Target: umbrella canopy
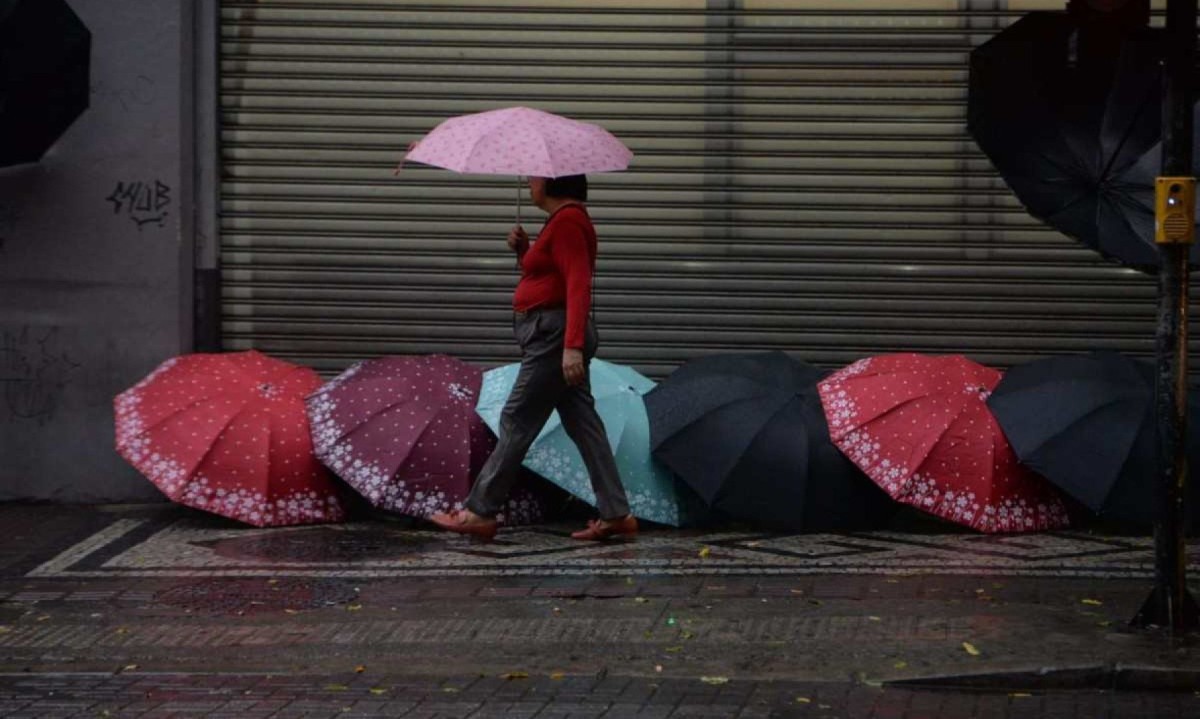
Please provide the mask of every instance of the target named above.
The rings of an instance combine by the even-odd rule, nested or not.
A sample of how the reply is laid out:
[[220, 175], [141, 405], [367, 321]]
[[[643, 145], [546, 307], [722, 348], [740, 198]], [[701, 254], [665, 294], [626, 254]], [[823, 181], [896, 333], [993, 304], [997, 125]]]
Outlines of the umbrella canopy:
[[686, 362], [646, 395], [654, 456], [689, 484], [710, 505], [734, 517], [788, 529], [825, 531], [876, 527], [896, 505], [832, 445], [815, 384], [827, 373], [781, 352], [711, 355]]
[[604, 128], [531, 108], [513, 107], [450, 118], [437, 126], [408, 152], [405, 159], [463, 173], [520, 175], [552, 178], [562, 176], [623, 170], [627, 168], [633, 153]]
[[[592, 360], [590, 364], [591, 387], [596, 409], [602, 419], [633, 514], [642, 519], [681, 527], [705, 516], [703, 504], [690, 490], [653, 459], [650, 452], [650, 429], [642, 395], [654, 387], [654, 382], [629, 368], [599, 360]], [[585, 464], [562, 425], [558, 412], [553, 412], [526, 455], [524, 465], [580, 499], [594, 506], [596, 501]], [[494, 431], [498, 431], [501, 413], [517, 377], [520, 365], [515, 363], [485, 372], [477, 412]]]
[[[1135, 361], [1116, 352], [1100, 352], [1047, 358], [1010, 368], [987, 402], [1021, 461], [1097, 514], [1120, 521], [1146, 526], [1152, 521], [1154, 486], [1161, 472], [1154, 404], [1154, 368], [1148, 363]], [[1200, 446], [1200, 413], [1194, 400], [1189, 405], [1189, 455], [1194, 457]], [[1198, 494], [1195, 482], [1190, 484], [1193, 505]]]
[[1000, 380], [1000, 373], [959, 356], [926, 356], [914, 354], [894, 354], [862, 359], [822, 380], [818, 386], [833, 443], [893, 498], [938, 516], [986, 532], [1031, 531], [1067, 527], [1068, 513], [1056, 489], [1020, 465], [985, 401]]
[[88, 106], [90, 96], [89, 73], [91, 34], [79, 18], [63, 0], [0, 0], [0, 167], [38, 161], [47, 150]]
[[117, 451], [175, 502], [259, 526], [271, 526], [340, 521], [345, 514], [334, 479], [314, 456], [303, 398], [322, 383], [315, 371], [251, 351], [225, 354], [192, 354], [168, 360], [130, 389], [114, 398]]
[[[1161, 36], [1158, 31], [1141, 28], [1127, 32], [1116, 62], [1082, 62], [1079, 57], [1080, 32], [1087, 32], [1065, 13], [1030, 13], [971, 52], [968, 126], [977, 143], [1030, 214], [1108, 257], [1144, 271], [1157, 271], [1159, 259], [1154, 243], [1154, 178], [1161, 170]], [[1200, 262], [1200, 245], [1192, 249], [1192, 263]]]
[[[376, 507], [428, 519], [433, 513], [461, 509], [476, 475], [496, 443], [493, 434], [474, 412], [482, 379], [482, 370], [447, 355], [390, 356], [356, 363], [306, 398], [317, 457]], [[519, 487], [504, 510], [504, 521], [510, 525], [541, 521], [545, 511], [538, 497]]]

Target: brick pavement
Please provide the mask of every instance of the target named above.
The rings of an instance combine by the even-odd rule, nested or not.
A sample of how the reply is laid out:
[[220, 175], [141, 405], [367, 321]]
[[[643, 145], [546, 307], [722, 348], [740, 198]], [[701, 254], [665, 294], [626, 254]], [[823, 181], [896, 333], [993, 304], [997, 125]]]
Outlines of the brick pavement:
[[51, 719], [72, 717], [136, 719], [195, 717], [251, 719], [315, 717], [434, 719], [514, 719], [641, 718], [860, 717], [864, 719], [1023, 719], [1032, 715], [1058, 719], [1114, 717], [1182, 718], [1200, 716], [1200, 693], [1119, 693], [1098, 691], [977, 693], [903, 690], [845, 682], [743, 681], [610, 676], [452, 677], [435, 678], [372, 674], [298, 675], [151, 674], [133, 671], [116, 674], [86, 674], [0, 675], [0, 716], [9, 719]]
[[[486, 548], [380, 524], [278, 531], [244, 529], [166, 507], [104, 508], [0, 505], [0, 700], [0, 716], [33, 717], [303, 716], [590, 717], [810, 716], [815, 717], [1200, 717], [1200, 700], [1191, 691], [1158, 693], [1038, 690], [1007, 692], [932, 691], [884, 685], [892, 680], [1063, 667], [1135, 666], [1200, 670], [1197, 645], [1123, 627], [1147, 591], [1144, 539], [1080, 534], [995, 539], [960, 533], [838, 537], [776, 536], [748, 533], [654, 533], [632, 544], [577, 548], [556, 528], [539, 528]], [[404, 545], [394, 557], [385, 550], [392, 539]], [[529, 678], [500, 679], [508, 672], [528, 672]], [[727, 683], [706, 684], [704, 677], [729, 677]]]

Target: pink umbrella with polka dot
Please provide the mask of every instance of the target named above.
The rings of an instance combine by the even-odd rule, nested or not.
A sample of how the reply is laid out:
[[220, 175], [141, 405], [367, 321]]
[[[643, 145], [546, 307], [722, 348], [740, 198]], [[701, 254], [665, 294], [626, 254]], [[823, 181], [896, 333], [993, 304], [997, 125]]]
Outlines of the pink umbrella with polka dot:
[[[380, 508], [426, 519], [435, 513], [461, 509], [477, 473], [496, 444], [494, 435], [474, 410], [483, 378], [481, 369], [444, 354], [417, 356], [388, 356], [356, 363], [308, 397], [307, 404], [316, 456], [372, 504]], [[507, 524], [529, 524], [544, 517], [543, 497], [518, 486], [503, 514]]]
[[258, 526], [271, 526], [339, 521], [345, 516], [336, 481], [314, 456], [304, 397], [322, 384], [319, 376], [311, 369], [275, 359], [255, 351], [220, 354], [190, 354], [168, 360], [133, 387], [114, 398], [117, 451], [170, 498], [179, 503]]
[[[404, 159], [467, 174], [496, 174], [552, 178], [571, 175], [626, 170], [634, 154], [623, 143], [602, 127], [527, 107], [513, 107], [455, 117], [445, 120], [411, 147]], [[518, 214], [520, 206], [520, 191], [518, 187]]]
[[890, 354], [860, 360], [824, 379], [818, 387], [833, 443], [893, 498], [948, 520], [986, 532], [1033, 531], [1066, 527], [1068, 512], [1058, 492], [1048, 482], [1021, 466], [985, 401], [1000, 379], [1001, 373], [960, 356], [927, 356], [915, 354]]

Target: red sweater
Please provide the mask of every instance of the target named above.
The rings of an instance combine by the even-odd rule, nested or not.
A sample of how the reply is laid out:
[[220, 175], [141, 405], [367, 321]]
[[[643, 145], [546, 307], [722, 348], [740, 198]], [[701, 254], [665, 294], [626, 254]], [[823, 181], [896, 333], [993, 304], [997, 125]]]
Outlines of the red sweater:
[[520, 259], [522, 275], [514, 293], [513, 304], [514, 310], [523, 312], [541, 308], [566, 306], [565, 348], [580, 349], [584, 348], [587, 317], [591, 303], [592, 276], [597, 253], [597, 237], [589, 216], [582, 206], [570, 204], [559, 208], [548, 218], [537, 239]]

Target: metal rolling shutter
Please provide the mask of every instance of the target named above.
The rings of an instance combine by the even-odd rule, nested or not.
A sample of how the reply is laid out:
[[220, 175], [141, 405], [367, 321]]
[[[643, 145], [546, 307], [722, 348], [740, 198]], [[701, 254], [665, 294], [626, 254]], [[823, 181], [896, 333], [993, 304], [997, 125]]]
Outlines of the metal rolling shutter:
[[978, 151], [964, 129], [968, 51], [1030, 8], [1061, 8], [1063, 3], [932, 0], [673, 0], [411, 3], [388, 0], [223, 0], [221, 61], [223, 334], [226, 349], [257, 348], [329, 371], [378, 354], [444, 352], [489, 364], [515, 358], [507, 306], [517, 276], [502, 240], [514, 216], [515, 179], [466, 176], [412, 165], [392, 175], [405, 146], [448, 116], [521, 103], [604, 124], [637, 153], [631, 172], [592, 176], [592, 209], [603, 242], [596, 286], [603, 356], [661, 376], [690, 356], [733, 350], [782, 349], [829, 367], [886, 351], [961, 352], [1001, 367], [1046, 353], [1115, 348], [1147, 356], [1153, 352], [1155, 280], [1114, 266], [1028, 218]]

